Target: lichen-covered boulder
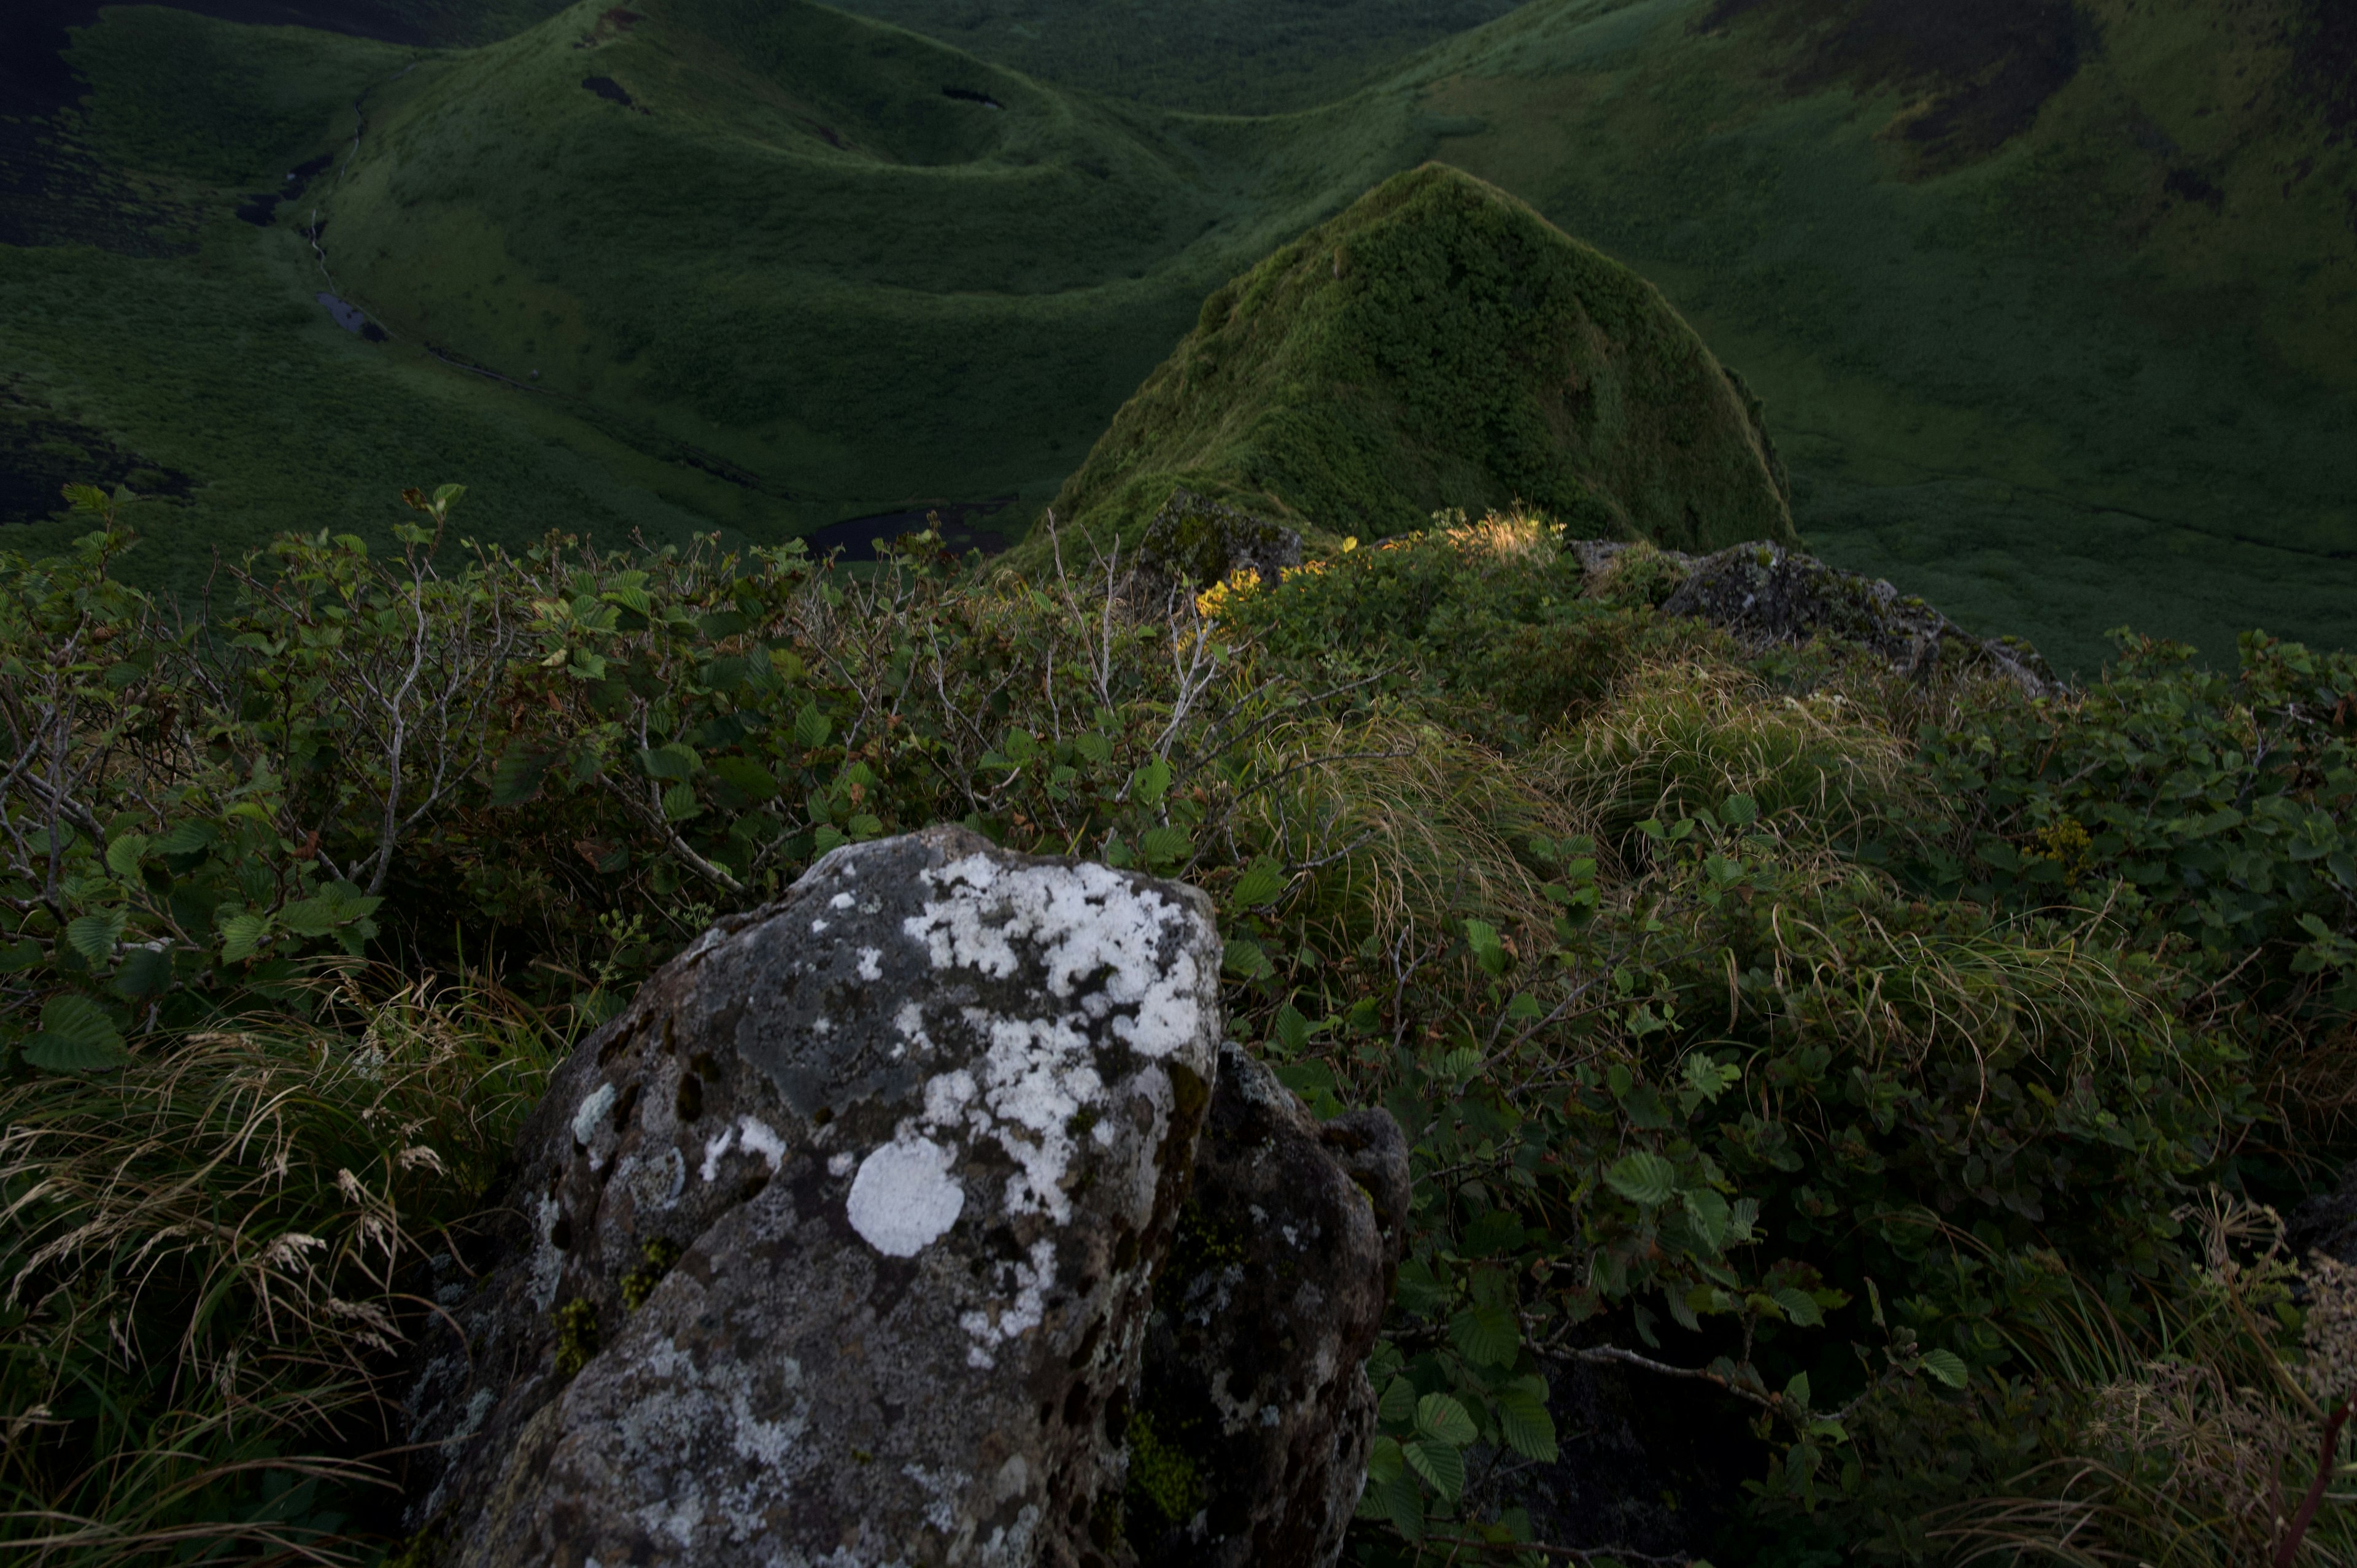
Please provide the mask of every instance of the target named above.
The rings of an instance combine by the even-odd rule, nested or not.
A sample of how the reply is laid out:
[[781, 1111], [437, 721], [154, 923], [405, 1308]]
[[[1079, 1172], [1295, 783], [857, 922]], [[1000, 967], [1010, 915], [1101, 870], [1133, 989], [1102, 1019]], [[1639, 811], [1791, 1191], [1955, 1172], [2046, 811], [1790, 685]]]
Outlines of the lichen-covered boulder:
[[1151, 1334], [1133, 1423], [1125, 1530], [1142, 1563], [1166, 1568], [1325, 1568], [1337, 1562], [1363, 1484], [1377, 1402], [1362, 1366], [1377, 1337], [1404, 1244], [1409, 1201], [1408, 1144], [1387, 1112], [1365, 1110], [1318, 1124], [1272, 1073], [1232, 1043], [1226, 1044], [1176, 1249], [1156, 1282]]
[[433, 1560], [468, 1568], [527, 1565], [1120, 1564], [1128, 1410], [1147, 1326], [1152, 1266], [1168, 1249], [1217, 1061], [1219, 945], [1208, 901], [1191, 888], [1083, 863], [1012, 855], [952, 827], [834, 852], [777, 904], [713, 929], [564, 1064], [527, 1128], [485, 1271], [429, 1332], [412, 1412], [425, 1466], [413, 1482], [411, 1522]]
[[2063, 688], [2041, 655], [2027, 641], [2012, 637], [1981, 638], [1967, 632], [1921, 598], [1901, 595], [1892, 584], [1841, 570], [1780, 544], [1761, 540], [1696, 556], [1611, 540], [1581, 540], [1566, 544], [1589, 576], [1624, 596], [1633, 576], [1640, 595], [1666, 615], [1696, 618], [1725, 628], [1750, 645], [1797, 644], [1819, 636], [1867, 650], [1910, 676], [1927, 680], [1936, 671], [1995, 674], [2010, 681], [2033, 696], [2052, 695]]
[[1238, 571], [1252, 571], [1264, 584], [1274, 585], [1283, 574], [1302, 564], [1302, 542], [1297, 532], [1261, 516], [1177, 488], [1149, 522], [1140, 542], [1138, 568], [1148, 576], [1192, 589], [1221, 582]]

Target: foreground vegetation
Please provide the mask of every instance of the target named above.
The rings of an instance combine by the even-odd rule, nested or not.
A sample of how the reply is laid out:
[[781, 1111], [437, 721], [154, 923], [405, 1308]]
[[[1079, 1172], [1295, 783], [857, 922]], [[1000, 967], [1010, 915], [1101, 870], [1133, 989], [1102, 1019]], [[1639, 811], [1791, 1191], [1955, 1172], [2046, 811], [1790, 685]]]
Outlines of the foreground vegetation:
[[1984, 1549], [2066, 1562], [2344, 1563], [2357, 1552], [2338, 1422], [2357, 1376], [2357, 1290], [2341, 1269], [2288, 1256], [2271, 1210], [2327, 1176], [2357, 1084], [2357, 660], [2252, 638], [2232, 674], [2131, 638], [2104, 682], [2046, 701], [2000, 683], [1910, 682], [1836, 646], [1756, 650], [1657, 611], [1675, 572], [1642, 550], [1589, 575], [1543, 522], [1493, 516], [1334, 553], [1279, 583], [1160, 590], [1076, 553], [1029, 581], [947, 560], [921, 535], [858, 576], [787, 547], [606, 556], [559, 536], [515, 554], [467, 542], [449, 491], [420, 495], [392, 553], [328, 533], [286, 537], [179, 606], [122, 584], [136, 510], [85, 489], [71, 555], [0, 558], [0, 1532], [30, 1562], [366, 1561], [385, 1546], [400, 1461], [399, 1345], [425, 1310], [422, 1262], [481, 1197], [548, 1063], [719, 912], [761, 902], [831, 844], [960, 819], [1015, 848], [1098, 856], [1194, 880], [1222, 910], [1232, 1026], [1319, 1109], [1386, 1104], [1416, 1144], [1415, 1243], [1375, 1370], [1384, 1420], [1352, 1553], [1363, 1563], [1527, 1560], [1612, 1542], [1540, 1536], [1547, 1479], [1586, 1450], [1558, 1416], [1579, 1379], [1620, 1377], [1688, 1413], [1684, 1550], [1729, 1562], [1935, 1561]]

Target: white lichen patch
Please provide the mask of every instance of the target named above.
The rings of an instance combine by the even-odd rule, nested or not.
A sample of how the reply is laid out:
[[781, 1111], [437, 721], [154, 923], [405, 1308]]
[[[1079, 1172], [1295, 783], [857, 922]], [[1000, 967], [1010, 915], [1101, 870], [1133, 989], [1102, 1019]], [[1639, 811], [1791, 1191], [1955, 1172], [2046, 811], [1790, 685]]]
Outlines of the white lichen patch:
[[539, 1201], [534, 1226], [535, 1241], [531, 1269], [531, 1295], [537, 1308], [544, 1312], [553, 1307], [561, 1275], [563, 1260], [554, 1242], [554, 1230], [562, 1211], [554, 1197], [544, 1196]]
[[613, 1420], [622, 1476], [631, 1478], [643, 1500], [636, 1512], [640, 1523], [690, 1550], [752, 1541], [772, 1529], [771, 1512], [811, 1461], [801, 1442], [810, 1423], [811, 1408], [799, 1363], [778, 1356], [759, 1369], [727, 1358], [699, 1359], [666, 1338], [643, 1349], [630, 1373], [638, 1386]]
[[857, 950], [857, 972], [862, 981], [873, 983], [881, 979], [881, 950], [874, 947], [864, 947]]
[[686, 1162], [678, 1149], [667, 1147], [651, 1160], [635, 1154], [626, 1155], [617, 1166], [613, 1185], [629, 1192], [636, 1207], [641, 1210], [667, 1211], [675, 1206], [685, 1189]]
[[580, 1103], [570, 1123], [575, 1144], [587, 1146], [619, 1096], [616, 1086], [608, 1081], [602, 1084]]
[[992, 1364], [991, 1350], [1039, 1326], [1045, 1317], [1045, 1299], [1056, 1282], [1056, 1259], [1053, 1240], [1044, 1237], [1032, 1243], [1027, 1260], [998, 1263], [997, 1270], [1007, 1300], [996, 1308], [970, 1310], [961, 1315], [960, 1324], [974, 1342], [968, 1356], [969, 1365], [986, 1367]]
[[1076, 1150], [1075, 1131], [1083, 1124], [1082, 1111], [1101, 1106], [1106, 1092], [1088, 1036], [1077, 1016], [1047, 1021], [1006, 1018], [972, 1007], [963, 1011], [966, 1025], [990, 1045], [974, 1066], [936, 1076], [926, 1087], [926, 1122], [934, 1127], [959, 1128], [977, 1137], [991, 1137], [1019, 1168], [1008, 1180], [1004, 1204], [1007, 1214], [1045, 1213], [1059, 1223], [1069, 1222], [1071, 1208], [1065, 1189]]
[[895, 1257], [911, 1257], [948, 1231], [963, 1211], [964, 1189], [950, 1173], [956, 1151], [921, 1136], [909, 1136], [877, 1147], [861, 1162], [848, 1195], [847, 1212], [852, 1228], [881, 1253]]
[[1017, 941], [1035, 947], [1051, 995], [1072, 1001], [1079, 982], [1094, 981], [1095, 989], [1077, 1001], [1090, 1018], [1103, 1018], [1118, 1009], [1130, 1014], [1113, 1022], [1113, 1033], [1141, 1056], [1164, 1058], [1197, 1038], [1202, 1030], [1203, 981], [1191, 942], [1180, 942], [1166, 962], [1160, 949], [1170, 928], [1194, 925], [1200, 916], [1112, 868], [1090, 864], [1005, 866], [988, 855], [974, 854], [920, 875], [927, 885], [947, 892], [904, 922], [906, 934], [928, 950], [934, 969], [969, 968], [993, 978], [1009, 978], [1018, 967]]
[[746, 1155], [762, 1156], [773, 1175], [780, 1168], [787, 1148], [781, 1136], [762, 1121], [749, 1114], [740, 1119], [741, 1147]]
[[719, 1160], [726, 1155], [734, 1144], [737, 1135], [735, 1128], [727, 1128], [715, 1137], [705, 1140], [705, 1155], [700, 1170], [701, 1179], [707, 1184], [717, 1178]]

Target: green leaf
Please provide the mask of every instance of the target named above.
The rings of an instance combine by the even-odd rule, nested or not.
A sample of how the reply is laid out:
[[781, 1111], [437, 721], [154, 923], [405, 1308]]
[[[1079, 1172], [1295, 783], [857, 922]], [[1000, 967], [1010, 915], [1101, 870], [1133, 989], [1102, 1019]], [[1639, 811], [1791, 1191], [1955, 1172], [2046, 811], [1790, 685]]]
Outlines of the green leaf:
[[1463, 1458], [1459, 1449], [1444, 1442], [1420, 1438], [1402, 1444], [1403, 1455], [1410, 1468], [1446, 1500], [1453, 1503], [1462, 1492], [1465, 1477]]
[[1172, 770], [1166, 760], [1157, 757], [1133, 773], [1130, 784], [1131, 794], [1147, 807], [1158, 806], [1173, 778]]
[[1811, 1384], [1807, 1372], [1802, 1371], [1794, 1374], [1783, 1390], [1784, 1396], [1804, 1409], [1810, 1404]]
[[1820, 1326], [1823, 1323], [1822, 1312], [1814, 1300], [1806, 1293], [1792, 1286], [1783, 1286], [1772, 1290], [1770, 1294], [1790, 1321], [1798, 1326], [1807, 1327]]
[[1417, 1396], [1413, 1384], [1405, 1376], [1391, 1379], [1381, 1395], [1378, 1412], [1380, 1423], [1384, 1427], [1398, 1430], [1411, 1427], [1415, 1418]]
[[673, 822], [684, 821], [700, 813], [703, 808], [692, 785], [681, 781], [672, 785], [662, 793], [662, 808], [665, 820]]
[[714, 773], [725, 782], [753, 800], [761, 801], [773, 798], [779, 791], [780, 787], [773, 774], [764, 766], [757, 761], [741, 757], [728, 756], [715, 759], [711, 765]]
[[1139, 838], [1140, 846], [1151, 863], [1157, 865], [1168, 865], [1182, 860], [1192, 854], [1194, 846], [1190, 836], [1178, 829], [1166, 826], [1157, 826], [1146, 830]]
[[493, 768], [490, 787], [490, 802], [497, 807], [522, 804], [535, 796], [555, 756], [554, 752], [518, 739], [510, 743]]
[[86, 996], [70, 993], [51, 999], [43, 1008], [40, 1030], [27, 1041], [22, 1054], [31, 1064], [50, 1071], [90, 1071], [118, 1066], [130, 1058], [112, 1019], [99, 1004]]
[[251, 958], [266, 939], [269, 931], [269, 922], [266, 917], [246, 913], [239, 913], [225, 917], [219, 923], [224, 940], [222, 955], [225, 961], [236, 962]]
[[851, 842], [847, 836], [839, 829], [831, 824], [822, 824], [814, 832], [814, 848], [816, 853], [823, 854]]
[[1312, 1059], [1277, 1064], [1273, 1067], [1274, 1075], [1288, 1089], [1307, 1099], [1312, 1099], [1320, 1093], [1332, 1094], [1337, 1085], [1331, 1068], [1323, 1062]]
[[65, 934], [69, 945], [93, 966], [100, 966], [111, 961], [126, 922], [127, 915], [124, 909], [118, 908], [77, 918], [66, 926]]
[[1731, 1223], [1731, 1208], [1722, 1194], [1708, 1188], [1698, 1188], [1683, 1193], [1684, 1207], [1688, 1222], [1709, 1251], [1716, 1252], [1726, 1243]]
[[1111, 742], [1103, 735], [1093, 730], [1073, 736], [1073, 746], [1076, 752], [1088, 762], [1101, 765], [1110, 760], [1112, 750]]
[[1534, 1376], [1518, 1380], [1493, 1396], [1501, 1433], [1509, 1446], [1523, 1456], [1542, 1463], [1551, 1463], [1558, 1457], [1557, 1432], [1546, 1406], [1546, 1389], [1543, 1380]]
[[175, 857], [197, 854], [210, 847], [218, 838], [218, 831], [211, 823], [199, 821], [182, 822], [149, 845], [151, 852], [157, 854]]
[[1255, 979], [1274, 972], [1274, 966], [1260, 943], [1251, 938], [1235, 938], [1226, 943], [1223, 955], [1223, 970], [1244, 979]]
[[1604, 1180], [1615, 1191], [1633, 1202], [1649, 1207], [1663, 1205], [1675, 1194], [1676, 1168], [1668, 1159], [1652, 1152], [1639, 1151], [1623, 1157], [1606, 1171]]
[[1381, 1490], [1379, 1504], [1383, 1513], [1401, 1534], [1412, 1541], [1422, 1539], [1425, 1528], [1425, 1509], [1423, 1495], [1411, 1475], [1402, 1474], [1384, 1483]]
[[1511, 959], [1504, 950], [1495, 928], [1481, 920], [1469, 918], [1464, 923], [1467, 940], [1478, 964], [1485, 972], [1494, 976], [1502, 974], [1510, 965]]
[[1759, 814], [1757, 803], [1751, 797], [1741, 793], [1729, 796], [1721, 806], [1718, 814], [1721, 822], [1728, 826], [1747, 826], [1757, 821]]
[[149, 843], [146, 835], [135, 833], [118, 834], [110, 843], [106, 853], [106, 863], [118, 877], [129, 882], [136, 879]]
[[119, 1043], [111, 1047], [90, 1047], [43, 1030], [27, 1037], [21, 1051], [25, 1060], [34, 1066], [52, 1072], [74, 1072], [102, 1070], [122, 1065], [129, 1060], [129, 1054]]
[[1308, 1021], [1290, 1001], [1278, 1009], [1274, 1023], [1274, 1033], [1276, 1042], [1288, 1053], [1297, 1055], [1307, 1048], [1310, 1033]]
[[703, 617], [697, 623], [698, 628], [705, 637], [716, 640], [737, 635], [748, 628], [750, 623], [748, 618], [740, 612], [731, 609], [718, 611]]
[[794, 721], [793, 731], [796, 740], [806, 749], [814, 749], [824, 745], [832, 731], [831, 722], [819, 710], [814, 703], [806, 703], [798, 713]]
[[1477, 1427], [1462, 1404], [1451, 1395], [1436, 1392], [1422, 1396], [1417, 1404], [1415, 1424], [1417, 1432], [1426, 1437], [1458, 1448], [1472, 1444], [1478, 1434]]
[[1512, 1311], [1495, 1305], [1478, 1305], [1457, 1313], [1450, 1322], [1451, 1339], [1460, 1353], [1476, 1365], [1509, 1367], [1518, 1356], [1521, 1343], [1520, 1326]]
[[1254, 860], [1234, 884], [1230, 896], [1237, 908], [1249, 909], [1269, 903], [1284, 893], [1289, 883], [1282, 864], [1273, 857], [1263, 856]]
[[639, 757], [641, 767], [650, 777], [663, 779], [684, 780], [692, 778], [700, 767], [699, 758], [692, 748], [681, 743], [673, 742], [656, 748], [640, 750]]
[[1941, 1348], [1924, 1352], [1921, 1359], [1923, 1370], [1934, 1378], [1952, 1388], [1960, 1390], [1965, 1387], [1969, 1377], [1968, 1369], [1961, 1358], [1951, 1350]]
[[173, 958], [168, 949], [140, 947], [132, 950], [112, 979], [111, 984], [119, 994], [135, 999], [159, 995], [168, 990], [173, 981]]

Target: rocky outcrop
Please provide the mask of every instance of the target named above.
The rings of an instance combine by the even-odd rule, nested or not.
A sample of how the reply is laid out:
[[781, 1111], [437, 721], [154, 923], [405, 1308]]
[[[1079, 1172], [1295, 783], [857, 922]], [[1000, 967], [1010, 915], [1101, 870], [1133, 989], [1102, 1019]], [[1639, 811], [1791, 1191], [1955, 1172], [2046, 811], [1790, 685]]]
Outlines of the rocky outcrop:
[[[1700, 557], [1663, 551], [1655, 556], [1681, 578], [1658, 606], [1663, 614], [1691, 617], [1717, 624], [1753, 645], [1802, 642], [1822, 636], [1866, 649], [1912, 677], [1928, 680], [1935, 671], [1993, 673], [2010, 680], [2032, 695], [2052, 694], [2062, 688], [2035, 648], [2016, 638], [1984, 639], [1968, 633], [1921, 598], [1901, 595], [1890, 583], [1844, 572], [1772, 542], [1754, 542]], [[1579, 541], [1567, 545], [1588, 573], [1600, 574], [1625, 566], [1626, 553], [1639, 547], [1617, 541]]]
[[1126, 1533], [1142, 1563], [1160, 1568], [1239, 1568], [1335, 1563], [1361, 1492], [1375, 1423], [1375, 1395], [1362, 1368], [1383, 1318], [1405, 1237], [1409, 1198], [1408, 1147], [1397, 1124], [1383, 1111], [1356, 1112], [1320, 1125], [1269, 1070], [1232, 1042], [1226, 1045], [1175, 1252], [1157, 1276], [1142, 1389], [1134, 1415]]
[[485, 1273], [429, 1334], [412, 1409], [425, 1466], [413, 1485], [412, 1522], [430, 1560], [473, 1568], [531, 1564], [1113, 1564], [1131, 1561], [1121, 1534], [1130, 1410], [1148, 1328], [1154, 1263], [1168, 1253], [1218, 1064], [1220, 947], [1207, 900], [1190, 888], [1083, 863], [1016, 856], [952, 827], [830, 854], [778, 904], [711, 930], [565, 1063], [526, 1129]]
[[1285, 572], [1301, 565], [1303, 542], [1296, 532], [1255, 514], [1195, 494], [1182, 488], [1174, 490], [1148, 524], [1139, 547], [1138, 567], [1148, 578], [1170, 582], [1192, 590], [1222, 581], [1241, 569], [1255, 573], [1264, 584], [1275, 585]]

